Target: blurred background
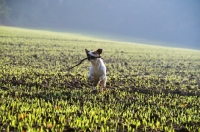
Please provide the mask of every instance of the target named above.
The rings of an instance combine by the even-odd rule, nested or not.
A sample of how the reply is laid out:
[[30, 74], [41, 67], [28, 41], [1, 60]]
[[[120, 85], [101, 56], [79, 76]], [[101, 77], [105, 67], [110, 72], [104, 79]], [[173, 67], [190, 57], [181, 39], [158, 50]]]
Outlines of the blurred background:
[[16, 26], [21, 27], [41, 29], [68, 32], [72, 32], [97, 36], [101, 37], [110, 38], [122, 41], [149, 43], [167, 46], [196, 49], [200, 49], [200, 0], [0, 0], [0, 25]]

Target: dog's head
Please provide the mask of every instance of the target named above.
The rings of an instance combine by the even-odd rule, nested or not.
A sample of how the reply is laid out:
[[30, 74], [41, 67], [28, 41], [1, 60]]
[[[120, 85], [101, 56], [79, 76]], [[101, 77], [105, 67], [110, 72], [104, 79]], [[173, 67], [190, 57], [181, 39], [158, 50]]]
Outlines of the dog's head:
[[90, 51], [86, 49], [85, 50], [85, 51], [87, 55], [88, 60], [91, 61], [96, 59], [97, 58], [101, 58], [102, 50], [103, 49], [99, 49], [95, 51]]

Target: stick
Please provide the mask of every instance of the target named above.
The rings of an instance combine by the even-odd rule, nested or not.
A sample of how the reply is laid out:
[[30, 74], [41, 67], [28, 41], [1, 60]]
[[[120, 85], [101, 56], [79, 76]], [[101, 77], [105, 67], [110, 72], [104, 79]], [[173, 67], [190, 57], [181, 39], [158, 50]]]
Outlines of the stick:
[[67, 69], [70, 70], [79, 65], [85, 60], [89, 58], [85, 58], [83, 59], [76, 65], [69, 68]]

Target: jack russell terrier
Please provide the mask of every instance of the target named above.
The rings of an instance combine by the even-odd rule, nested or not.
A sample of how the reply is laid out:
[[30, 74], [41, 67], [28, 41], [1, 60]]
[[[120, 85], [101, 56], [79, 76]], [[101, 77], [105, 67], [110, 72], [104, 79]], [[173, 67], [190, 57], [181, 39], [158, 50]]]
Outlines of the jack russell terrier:
[[106, 67], [100, 55], [102, 54], [102, 49], [99, 49], [95, 51], [90, 51], [86, 49], [85, 50], [85, 51], [87, 55], [88, 60], [90, 61], [92, 65], [91, 64], [90, 70], [88, 76], [89, 81], [93, 81], [93, 90], [95, 90], [97, 85], [100, 84], [100, 90], [103, 91], [103, 90], [106, 86], [107, 77], [106, 76]]

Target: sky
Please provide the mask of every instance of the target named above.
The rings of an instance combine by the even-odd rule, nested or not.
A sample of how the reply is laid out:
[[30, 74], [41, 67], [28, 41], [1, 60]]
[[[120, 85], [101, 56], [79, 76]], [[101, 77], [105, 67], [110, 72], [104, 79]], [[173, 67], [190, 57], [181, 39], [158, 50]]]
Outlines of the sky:
[[104, 36], [111, 36], [114, 38], [122, 38], [122, 41], [131, 41], [160, 42], [161, 45], [179, 47], [185, 48], [200, 49], [200, 0], [42, 0], [38, 2], [40, 0], [20, 0], [17, 2], [12, 2], [15, 0], [8, 0], [12, 8], [12, 15], [15, 19], [16, 25], [33, 27], [37, 27], [55, 29], [60, 29], [64, 31], [71, 31], [79, 33], [96, 34], [100, 34]]

